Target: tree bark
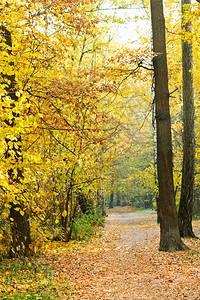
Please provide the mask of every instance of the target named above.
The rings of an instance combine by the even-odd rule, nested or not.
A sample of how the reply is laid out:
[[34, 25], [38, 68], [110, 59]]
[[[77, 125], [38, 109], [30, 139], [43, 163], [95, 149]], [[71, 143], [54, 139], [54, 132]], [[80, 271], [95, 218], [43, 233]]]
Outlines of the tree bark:
[[155, 168], [154, 176], [156, 189], [155, 196], [156, 200], [157, 214], [157, 223], [160, 223], [159, 210], [159, 202], [158, 185], [157, 167], [157, 129], [156, 118], [155, 101], [155, 80], [153, 77], [153, 84], [152, 88], [154, 96], [154, 100], [152, 106], [152, 118], [153, 136], [154, 160], [154, 170]]
[[158, 174], [159, 196], [160, 235], [160, 250], [172, 252], [174, 251], [186, 249], [186, 247], [181, 240], [178, 225], [178, 220], [175, 200], [173, 176], [172, 153], [171, 122], [170, 118], [169, 101], [168, 78], [165, 33], [165, 22], [163, 12], [163, 5], [162, 0], [151, 0], [151, 15], [153, 38], [153, 49], [154, 55], [153, 59], [155, 82], [155, 98], [156, 110], [157, 132], [157, 164]]
[[[195, 161], [195, 144], [194, 121], [194, 103], [193, 80], [193, 75], [192, 71], [193, 67], [193, 54], [192, 43], [187, 41], [182, 40], [182, 84], [183, 106], [183, 156], [182, 179], [181, 192], [179, 208], [178, 216], [179, 226], [180, 233], [181, 237], [195, 237], [192, 226], [192, 220], [194, 201], [194, 183]], [[185, 4], [190, 5], [192, 0], [182, 0], [181, 7], [182, 5], [182, 16], [184, 18]], [[189, 23], [184, 24], [186, 25], [182, 25], [182, 29], [187, 32], [191, 32], [191, 24]]]
[[[26, 212], [26, 208], [20, 200], [20, 196], [16, 196], [14, 201], [10, 203], [10, 212], [9, 216], [10, 220], [11, 236], [11, 240], [9, 254], [10, 258], [25, 256], [29, 256], [30, 252], [29, 246], [31, 242], [30, 234], [29, 217]], [[7, 137], [5, 141], [7, 146], [5, 153], [5, 159], [7, 160], [11, 159], [11, 165], [8, 171], [9, 180], [10, 184], [21, 184], [23, 179], [23, 170], [16, 166], [23, 160], [22, 154], [21, 143], [21, 136], [17, 136], [11, 139], [12, 138]], [[20, 115], [12, 111], [16, 105], [14, 104], [19, 100], [16, 94], [17, 90], [16, 87], [15, 75], [1, 74], [2, 79], [5, 83], [5, 89], [6, 93], [10, 98], [13, 102], [11, 103], [9, 108], [12, 112], [12, 119], [6, 120], [4, 121], [7, 126], [14, 127], [16, 118]], [[9, 47], [7, 51], [10, 56], [12, 53], [12, 45], [11, 34], [4, 26], [0, 26], [0, 33], [3, 37], [6, 45]], [[12, 60], [8, 65], [13, 66]], [[1, 101], [4, 101], [3, 95]]]

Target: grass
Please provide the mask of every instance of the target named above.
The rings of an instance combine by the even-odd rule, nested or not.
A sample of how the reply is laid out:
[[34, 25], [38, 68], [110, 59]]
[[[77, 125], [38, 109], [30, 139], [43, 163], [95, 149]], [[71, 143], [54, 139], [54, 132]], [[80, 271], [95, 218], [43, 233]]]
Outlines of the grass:
[[65, 297], [68, 292], [70, 288], [66, 284], [66, 282], [58, 282], [52, 268], [49, 265], [44, 259], [36, 260], [32, 261], [15, 259], [16, 260], [5, 260], [0, 263], [0, 299], [9, 300], [47, 300], [62, 299], [61, 295], [62, 293]]
[[200, 220], [200, 215], [195, 215], [191, 218], [194, 220]]
[[114, 206], [116, 207], [109, 209], [110, 208], [106, 208], [106, 212], [107, 214], [112, 213], [127, 213], [136, 211], [137, 209], [131, 206]]
[[106, 211], [108, 214], [111, 213], [127, 213], [142, 214], [147, 212], [151, 212], [154, 213], [156, 212], [151, 210], [153, 209], [151, 209], [135, 208], [131, 206], [123, 206], [125, 207], [120, 206], [116, 206], [116, 207], [109, 209], [107, 207]]
[[18, 293], [13, 296], [4, 297], [3, 299], [10, 300], [40, 300], [38, 299], [44, 300], [42, 299], [46, 300], [57, 299], [59, 298], [52, 296], [54, 295], [49, 295], [45, 293], [46, 294], [42, 293], [26, 294], [28, 293], [24, 294]]
[[133, 212], [135, 214], [139, 214], [150, 213], [154, 214], [157, 212], [151, 209], [140, 209]]

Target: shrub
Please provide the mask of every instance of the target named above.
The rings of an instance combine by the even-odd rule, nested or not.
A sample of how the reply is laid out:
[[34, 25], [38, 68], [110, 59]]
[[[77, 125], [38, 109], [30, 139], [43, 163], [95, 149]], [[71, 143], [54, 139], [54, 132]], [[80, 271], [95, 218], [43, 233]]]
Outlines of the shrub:
[[92, 237], [96, 232], [97, 227], [102, 226], [103, 226], [105, 219], [106, 218], [99, 213], [99, 212], [94, 209], [90, 209], [92, 210], [88, 210], [82, 217], [76, 219], [74, 225], [73, 231], [72, 238], [78, 240], [86, 240], [86, 241]]

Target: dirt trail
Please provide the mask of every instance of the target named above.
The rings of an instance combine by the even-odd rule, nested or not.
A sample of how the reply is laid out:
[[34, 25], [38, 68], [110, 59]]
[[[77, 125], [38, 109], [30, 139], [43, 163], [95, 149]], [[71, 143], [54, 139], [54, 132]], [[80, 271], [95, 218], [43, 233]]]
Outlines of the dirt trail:
[[119, 244], [120, 247], [129, 248], [140, 248], [155, 242], [155, 241], [159, 242], [158, 237], [159, 239], [159, 227], [156, 221], [156, 213], [152, 211], [141, 213], [116, 213], [110, 214], [107, 220], [106, 224], [108, 233], [113, 231], [113, 230], [120, 233], [120, 237]]
[[[168, 299], [180, 299], [195, 300], [200, 299], [200, 257], [199, 253], [194, 252], [180, 252], [173, 254], [158, 252], [159, 236], [159, 227], [156, 222], [156, 214], [152, 212], [142, 214], [128, 213], [116, 213], [110, 214], [106, 221], [106, 225], [100, 238], [96, 238], [84, 247], [66, 256], [62, 255], [57, 262], [58, 266], [65, 265], [64, 270], [60, 271], [59, 275], [67, 278], [75, 286], [74, 295], [65, 299], [100, 299], [115, 300], [128, 299], [132, 300], [147, 299], [157, 300]], [[200, 242], [190, 240], [185, 242], [193, 249], [198, 249]], [[196, 233], [200, 233], [200, 222], [196, 220], [195, 227]]]

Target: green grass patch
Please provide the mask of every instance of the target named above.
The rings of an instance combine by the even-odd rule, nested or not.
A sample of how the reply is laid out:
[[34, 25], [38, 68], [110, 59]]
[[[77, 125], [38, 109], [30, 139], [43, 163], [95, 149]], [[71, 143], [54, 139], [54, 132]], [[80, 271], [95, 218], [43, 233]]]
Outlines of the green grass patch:
[[7, 296], [2, 299], [9, 300], [49, 300], [58, 299], [58, 297], [56, 296], [51, 295], [53, 294], [49, 295], [48, 294], [41, 292], [43, 293], [29, 294], [25, 293], [25, 294], [18, 293], [12, 296]]
[[191, 218], [194, 220], [200, 220], [200, 216], [199, 215], [195, 215]]
[[66, 284], [66, 282], [59, 282], [56, 278], [55, 274], [53, 270], [50, 266], [48, 262], [41, 258], [40, 260], [28, 261], [30, 260], [21, 260], [17, 259], [13, 260], [5, 260], [0, 263], [0, 299], [11, 300], [49, 300], [60, 299], [60, 295], [66, 296], [70, 289]]
[[142, 214], [149, 213], [156, 214], [156, 211], [151, 209], [141, 209], [134, 211], [133, 214]]

